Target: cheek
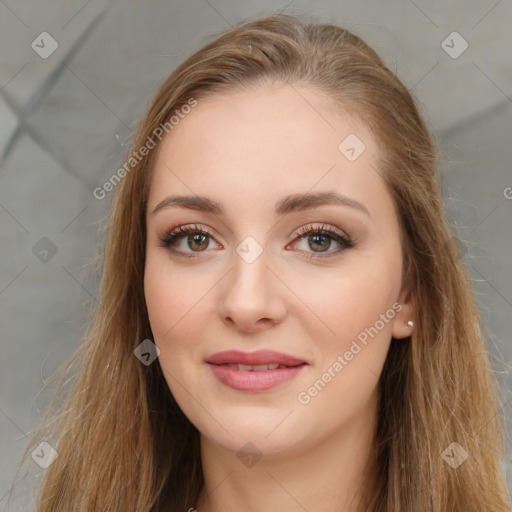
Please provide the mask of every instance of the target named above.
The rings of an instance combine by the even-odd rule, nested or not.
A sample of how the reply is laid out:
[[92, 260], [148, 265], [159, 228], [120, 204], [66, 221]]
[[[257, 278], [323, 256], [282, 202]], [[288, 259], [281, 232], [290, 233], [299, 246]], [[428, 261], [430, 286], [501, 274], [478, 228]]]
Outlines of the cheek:
[[[350, 274], [344, 273], [337, 278], [332, 276], [328, 283], [324, 283], [325, 287], [316, 287], [308, 297], [308, 305], [322, 321], [324, 336], [314, 336], [319, 356], [319, 366], [312, 376], [309, 388], [303, 389], [301, 405], [310, 399], [312, 412], [317, 409], [318, 417], [331, 417], [343, 421], [347, 419], [345, 415], [352, 414], [366, 403], [371, 395], [375, 392], [380, 374], [390, 346], [393, 321], [400, 308], [395, 299], [399, 284], [395, 284], [395, 273], [391, 266], [375, 263]], [[332, 408], [332, 404], [340, 403], [340, 408]], [[312, 323], [307, 331], [313, 333]]]
[[[304, 301], [310, 313], [301, 315], [303, 319], [310, 319], [320, 326], [324, 335], [319, 336], [319, 341], [324, 340], [325, 348], [331, 351], [339, 351], [348, 345], [361, 334], [365, 332], [377, 323], [377, 329], [383, 337], [387, 337], [392, 331], [392, 319], [396, 313], [392, 308], [397, 292], [394, 282], [394, 274], [388, 267], [374, 264], [365, 269], [362, 264], [358, 270], [332, 273], [325, 279], [316, 280], [314, 287], [310, 286]], [[381, 315], [385, 316], [383, 324], [380, 320]]]
[[205, 346], [212, 333], [212, 298], [215, 285], [218, 281], [218, 276], [214, 271], [205, 269], [201, 272], [193, 265], [178, 266], [170, 261], [166, 253], [150, 249], [147, 254], [144, 281], [145, 296], [149, 320], [155, 344], [160, 349], [159, 362], [169, 386], [176, 399], [187, 398], [186, 393], [182, 398], [183, 390], [180, 385], [185, 385], [188, 390], [192, 389], [191, 376], [196, 379], [205, 356]]
[[202, 306], [201, 300], [208, 288], [197, 272], [193, 272], [189, 269], [179, 269], [171, 265], [164, 252], [160, 253], [150, 250], [147, 256], [144, 279], [145, 298], [149, 317], [154, 336], [164, 341], [172, 338], [174, 332], [183, 328], [192, 317], [197, 317]]
[[208, 389], [203, 381], [204, 376], [197, 364], [204, 356], [201, 343], [208, 334], [209, 327], [207, 318], [205, 294], [210, 287], [204, 287], [204, 273], [202, 279], [195, 272], [174, 268], [172, 272], [170, 263], [150, 253], [147, 258], [144, 281], [147, 308], [154, 342], [160, 351], [158, 360], [169, 389], [182, 411], [196, 427], [207, 430], [209, 423], [204, 417], [204, 410], [196, 404], [200, 403], [191, 397], [200, 397], [203, 389]]
[[[319, 352], [319, 363], [297, 394], [296, 401], [303, 416], [304, 426], [318, 431], [335, 430], [368, 410], [378, 391], [378, 382], [389, 348], [391, 337], [392, 321], [395, 311], [382, 295], [362, 293], [355, 284], [349, 301], [344, 294], [336, 294], [337, 305], [329, 303], [329, 309], [324, 311], [326, 321], [335, 334], [326, 339], [316, 338], [317, 348]], [[390, 311], [384, 322], [380, 314], [386, 315], [386, 311]]]
[[182, 374], [180, 361], [184, 360], [182, 356], [187, 352], [192, 352], [199, 341], [197, 337], [193, 335], [193, 327], [203, 317], [200, 288], [187, 277], [185, 273], [175, 270], [171, 273], [169, 263], [164, 261], [159, 256], [149, 254], [146, 263], [144, 282], [145, 296], [149, 320], [155, 344], [160, 350], [159, 360], [163, 370], [173, 374]]

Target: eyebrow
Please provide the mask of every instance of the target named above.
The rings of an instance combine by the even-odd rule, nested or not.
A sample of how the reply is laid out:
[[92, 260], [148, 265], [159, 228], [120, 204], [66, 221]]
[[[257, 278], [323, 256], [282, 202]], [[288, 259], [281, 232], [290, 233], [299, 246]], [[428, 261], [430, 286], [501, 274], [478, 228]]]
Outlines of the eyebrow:
[[[285, 215], [293, 212], [311, 209], [322, 206], [334, 205], [347, 206], [363, 213], [371, 217], [368, 209], [365, 205], [350, 197], [333, 192], [320, 192], [316, 193], [294, 194], [285, 197], [276, 204], [275, 213], [279, 215]], [[224, 210], [220, 204], [204, 196], [178, 196], [175, 195], [167, 197], [157, 204], [152, 212], [152, 216], [159, 211], [169, 207], [178, 207], [215, 214], [220, 216], [224, 214]]]

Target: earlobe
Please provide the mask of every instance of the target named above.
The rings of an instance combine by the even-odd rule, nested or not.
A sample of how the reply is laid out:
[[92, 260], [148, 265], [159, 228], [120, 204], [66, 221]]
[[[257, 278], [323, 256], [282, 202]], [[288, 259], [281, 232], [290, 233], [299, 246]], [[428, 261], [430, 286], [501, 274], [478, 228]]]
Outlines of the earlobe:
[[414, 326], [415, 310], [413, 296], [410, 291], [405, 291], [397, 302], [402, 306], [401, 310], [398, 312], [393, 321], [392, 336], [397, 339], [405, 338], [411, 336], [414, 330]]

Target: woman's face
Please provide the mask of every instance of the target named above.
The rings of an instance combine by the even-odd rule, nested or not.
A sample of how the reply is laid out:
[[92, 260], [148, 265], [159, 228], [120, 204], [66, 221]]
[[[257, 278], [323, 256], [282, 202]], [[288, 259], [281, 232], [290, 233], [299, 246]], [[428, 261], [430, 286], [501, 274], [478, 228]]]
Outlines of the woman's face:
[[252, 92], [223, 93], [202, 101], [164, 138], [157, 157], [148, 200], [145, 294], [153, 339], [160, 352], [159, 361], [169, 387], [180, 407], [205, 438], [232, 451], [251, 443], [263, 454], [287, 454], [312, 447], [338, 433], [370, 429], [376, 412], [378, 380], [392, 339], [409, 336], [412, 311], [406, 290], [401, 290], [402, 255], [398, 223], [390, 196], [377, 168], [376, 143], [367, 129], [308, 90], [283, 86], [264, 86]]

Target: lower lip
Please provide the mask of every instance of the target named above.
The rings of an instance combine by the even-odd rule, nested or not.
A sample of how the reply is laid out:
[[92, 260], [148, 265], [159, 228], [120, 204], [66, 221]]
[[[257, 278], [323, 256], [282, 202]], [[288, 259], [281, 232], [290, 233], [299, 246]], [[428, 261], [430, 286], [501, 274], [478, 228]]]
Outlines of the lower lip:
[[243, 371], [232, 367], [208, 363], [213, 373], [220, 382], [233, 389], [243, 391], [264, 391], [273, 388], [278, 385], [291, 380], [298, 375], [307, 364], [303, 364], [298, 366], [280, 369], [257, 371]]

